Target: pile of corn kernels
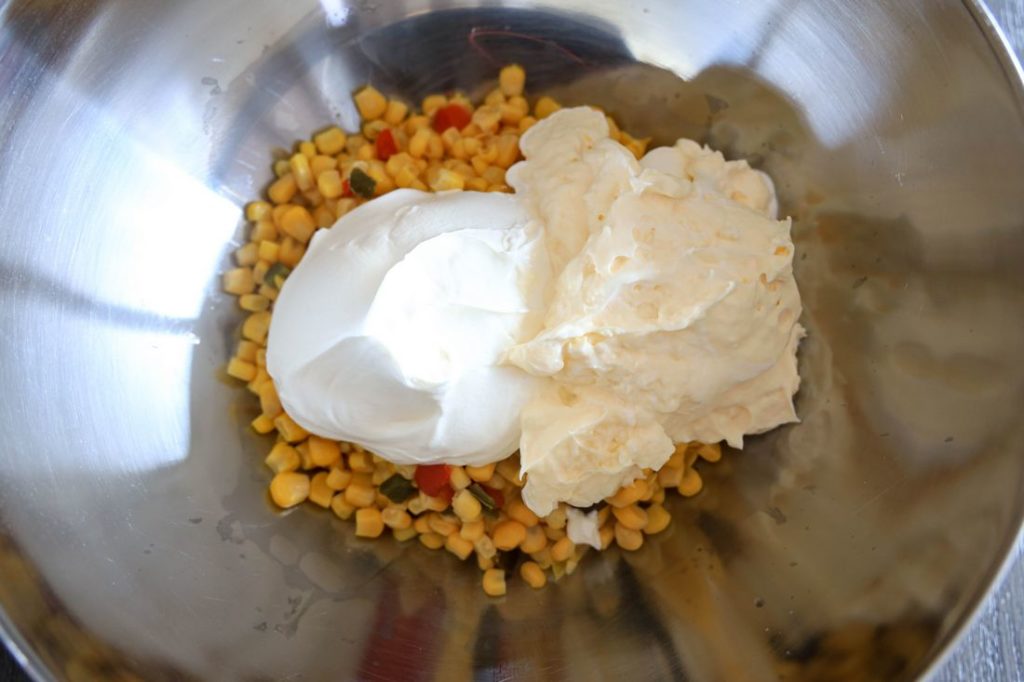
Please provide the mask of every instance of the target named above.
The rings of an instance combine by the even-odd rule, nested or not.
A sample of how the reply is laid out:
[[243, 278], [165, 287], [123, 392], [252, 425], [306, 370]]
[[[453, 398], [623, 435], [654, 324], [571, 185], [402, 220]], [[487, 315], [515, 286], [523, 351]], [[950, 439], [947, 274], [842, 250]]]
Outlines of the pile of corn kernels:
[[[561, 107], [550, 97], [539, 97], [532, 106], [524, 96], [526, 73], [513, 64], [501, 69], [498, 84], [478, 107], [460, 93], [426, 96], [419, 112], [368, 85], [353, 96], [363, 122], [361, 131], [351, 135], [334, 126], [298, 144], [296, 154], [273, 164], [277, 179], [266, 189], [267, 200], [249, 203], [245, 215], [251, 224], [247, 243], [235, 251], [236, 267], [223, 274], [223, 286], [248, 314], [241, 328], [242, 337], [226, 371], [242, 382], [258, 397], [261, 412], [251, 423], [259, 434], [276, 434], [276, 442], [264, 462], [274, 472], [269, 491], [276, 506], [287, 509], [308, 501], [355, 523], [355, 535], [366, 539], [392, 535], [398, 541], [418, 540], [424, 547], [446, 550], [461, 560], [474, 559], [483, 573], [483, 590], [492, 597], [506, 594], [506, 573], [515, 571], [535, 589], [574, 571], [589, 546], [576, 546], [566, 535], [567, 505], [540, 519], [522, 502], [518, 454], [490, 466], [396, 466], [352, 443], [331, 441], [308, 433], [285, 413], [266, 367], [266, 342], [274, 300], [291, 270], [299, 263], [314, 232], [331, 226], [359, 204], [399, 187], [429, 191], [460, 190], [509, 192], [504, 172], [520, 158], [519, 137], [534, 124]], [[700, 491], [703, 483], [694, 465], [698, 458], [713, 462], [722, 456], [719, 445], [679, 444], [667, 464], [658, 471], [650, 471], [597, 506], [602, 549], [614, 544], [631, 552], [643, 546], [645, 536], [662, 532], [672, 520], [663, 503], [670, 490], [689, 497]], [[631, 137], [608, 118], [612, 136], [640, 158], [649, 141]]]

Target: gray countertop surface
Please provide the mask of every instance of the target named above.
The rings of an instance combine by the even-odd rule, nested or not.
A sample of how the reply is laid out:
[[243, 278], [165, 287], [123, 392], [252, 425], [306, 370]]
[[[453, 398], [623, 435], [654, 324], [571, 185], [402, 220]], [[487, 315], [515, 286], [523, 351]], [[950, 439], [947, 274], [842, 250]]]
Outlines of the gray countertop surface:
[[[970, 681], [975, 682], [1024, 682], [1024, 535], [1018, 540], [1010, 568], [987, 602], [981, 608], [974, 623], [959, 641], [944, 664], [936, 672], [934, 682]], [[1020, 58], [1024, 63], [1024, 0], [988, 0], [989, 5]], [[0, 645], [0, 682], [20, 682], [27, 679]]]
[[[1024, 536], [1019, 536], [1010, 568], [987, 602], [982, 606], [974, 623], [963, 636], [947, 661], [936, 673], [935, 682], [969, 681], [974, 682], [1024, 682]], [[1020, 59], [1024, 64], [1024, 0], [986, 0], [989, 6]]]

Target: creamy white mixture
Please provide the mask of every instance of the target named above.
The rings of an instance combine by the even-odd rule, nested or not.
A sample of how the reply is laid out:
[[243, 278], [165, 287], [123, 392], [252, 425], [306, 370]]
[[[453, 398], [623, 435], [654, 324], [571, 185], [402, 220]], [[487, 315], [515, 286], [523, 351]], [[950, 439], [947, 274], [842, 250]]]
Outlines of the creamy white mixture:
[[[434, 195], [403, 189], [367, 203], [317, 235], [276, 302], [268, 346], [268, 366], [289, 415], [313, 433], [358, 442], [397, 463], [483, 463], [502, 459], [519, 447], [526, 480], [524, 501], [541, 516], [562, 501], [585, 508], [669, 458], [675, 441], [727, 442], [740, 448], [744, 434], [759, 433], [796, 419], [791, 398], [799, 386], [796, 364], [801, 304], [793, 277], [790, 221], [775, 221], [775, 191], [766, 175], [689, 141], [651, 151], [639, 162], [609, 135], [604, 115], [582, 107], [559, 111], [530, 129], [520, 141], [525, 160], [507, 172], [515, 196], [466, 192]], [[583, 538], [589, 525], [582, 517], [572, 524]]]

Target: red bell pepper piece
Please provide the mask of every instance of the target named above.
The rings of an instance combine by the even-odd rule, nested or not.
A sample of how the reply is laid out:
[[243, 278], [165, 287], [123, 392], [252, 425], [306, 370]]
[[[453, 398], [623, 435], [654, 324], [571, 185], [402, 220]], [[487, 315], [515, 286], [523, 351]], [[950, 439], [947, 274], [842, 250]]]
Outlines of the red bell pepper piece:
[[451, 472], [451, 467], [446, 464], [440, 464], [436, 465], [418, 465], [414, 474], [414, 480], [418, 488], [427, 495], [433, 497], [438, 497], [442, 495], [445, 489], [451, 492], [451, 487], [449, 484]]
[[460, 131], [470, 123], [471, 119], [470, 113], [465, 107], [458, 104], [450, 104], [438, 109], [435, 113], [433, 121], [433, 127], [436, 132], [442, 133], [450, 127], [454, 127]]
[[378, 135], [376, 139], [376, 149], [377, 157], [383, 161], [387, 161], [390, 157], [398, 152], [398, 147], [391, 129], [384, 129]]

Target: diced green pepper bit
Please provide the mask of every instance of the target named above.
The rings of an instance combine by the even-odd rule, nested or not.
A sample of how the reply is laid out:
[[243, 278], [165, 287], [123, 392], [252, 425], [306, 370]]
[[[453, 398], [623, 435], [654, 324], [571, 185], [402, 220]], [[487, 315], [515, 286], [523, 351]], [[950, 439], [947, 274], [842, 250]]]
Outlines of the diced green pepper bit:
[[401, 503], [405, 501], [415, 493], [416, 489], [412, 482], [399, 474], [394, 474], [382, 483], [379, 487], [379, 491], [395, 503]]
[[288, 267], [281, 263], [274, 263], [268, 270], [264, 278], [264, 283], [275, 288], [280, 289], [291, 271]]
[[376, 181], [369, 175], [359, 168], [353, 168], [349, 178], [350, 189], [356, 194], [364, 198], [371, 198], [374, 194], [376, 186]]
[[487, 511], [495, 511], [497, 508], [497, 502], [477, 483], [473, 483], [467, 488], [470, 492], [481, 504]]

